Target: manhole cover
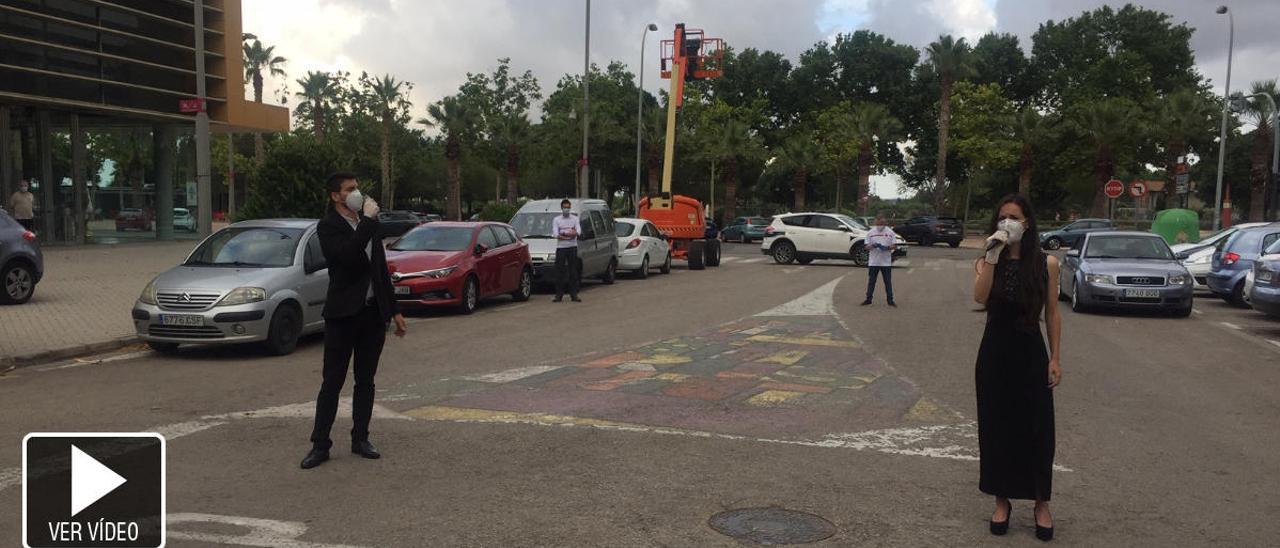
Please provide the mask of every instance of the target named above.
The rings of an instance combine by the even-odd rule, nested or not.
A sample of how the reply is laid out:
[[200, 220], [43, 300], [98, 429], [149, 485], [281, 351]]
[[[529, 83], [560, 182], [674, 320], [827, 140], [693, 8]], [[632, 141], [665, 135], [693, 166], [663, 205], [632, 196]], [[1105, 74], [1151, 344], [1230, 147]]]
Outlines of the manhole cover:
[[709, 525], [718, 532], [743, 542], [762, 545], [806, 544], [824, 540], [834, 535], [837, 529], [832, 523], [819, 516], [809, 513], [774, 507], [738, 509], [719, 513], [709, 519]]

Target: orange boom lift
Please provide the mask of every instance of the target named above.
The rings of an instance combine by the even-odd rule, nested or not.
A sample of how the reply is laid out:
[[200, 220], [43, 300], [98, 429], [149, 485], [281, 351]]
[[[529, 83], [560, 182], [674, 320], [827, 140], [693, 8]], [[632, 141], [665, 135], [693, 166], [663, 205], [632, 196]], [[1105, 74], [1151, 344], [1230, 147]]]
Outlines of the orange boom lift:
[[671, 242], [673, 257], [688, 261], [691, 270], [700, 270], [708, 266], [718, 266], [720, 262], [720, 241], [706, 238], [705, 210], [702, 203], [695, 198], [672, 194], [672, 172], [674, 163], [676, 115], [683, 105], [684, 82], [718, 77], [723, 74], [722, 63], [724, 48], [723, 40], [716, 38], [705, 38], [701, 29], [687, 29], [683, 23], [676, 25], [673, 39], [662, 41], [662, 61], [661, 76], [671, 81], [669, 93], [661, 195], [643, 198], [639, 204], [639, 216], [652, 222]]

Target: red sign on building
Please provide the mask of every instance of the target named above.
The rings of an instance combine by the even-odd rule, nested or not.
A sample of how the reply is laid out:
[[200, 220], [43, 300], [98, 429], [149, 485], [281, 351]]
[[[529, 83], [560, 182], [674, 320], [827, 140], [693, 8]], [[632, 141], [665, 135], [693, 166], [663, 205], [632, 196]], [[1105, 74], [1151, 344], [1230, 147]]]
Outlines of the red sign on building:
[[179, 112], [192, 114], [206, 111], [206, 105], [204, 100], [199, 98], [195, 98], [191, 99], [183, 99], [179, 101]]

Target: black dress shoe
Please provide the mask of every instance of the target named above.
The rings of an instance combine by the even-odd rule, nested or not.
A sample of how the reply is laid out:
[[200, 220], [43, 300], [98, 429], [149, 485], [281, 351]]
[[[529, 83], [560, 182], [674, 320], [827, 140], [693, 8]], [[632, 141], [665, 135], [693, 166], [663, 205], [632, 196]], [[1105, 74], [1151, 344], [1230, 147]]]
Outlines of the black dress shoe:
[[360, 442], [353, 442], [352, 447], [352, 453], [363, 457], [367, 459], [378, 459], [382, 456], [371, 443], [367, 441]]
[[328, 450], [315, 449], [313, 448], [301, 462], [301, 469], [310, 469], [320, 465], [329, 459], [330, 455]]
[[1011, 519], [1012, 509], [1011, 501], [1009, 504], [1009, 510], [1004, 521], [998, 522], [990, 519], [990, 531], [992, 535], [1003, 536], [1008, 532]]
[[572, 296], [574, 297], [571, 297], [572, 302], [579, 303], [583, 302], [583, 300], [576, 296]]
[[873, 304], [871, 299], [865, 299], [861, 304], [861, 306], [865, 306]]
[[896, 303], [894, 301], [890, 300], [887, 304], [891, 307], [897, 307]]
[[1047, 542], [1052, 540], [1054, 535], [1054, 527], [1043, 527], [1037, 524], [1036, 527], [1036, 538], [1042, 541]]

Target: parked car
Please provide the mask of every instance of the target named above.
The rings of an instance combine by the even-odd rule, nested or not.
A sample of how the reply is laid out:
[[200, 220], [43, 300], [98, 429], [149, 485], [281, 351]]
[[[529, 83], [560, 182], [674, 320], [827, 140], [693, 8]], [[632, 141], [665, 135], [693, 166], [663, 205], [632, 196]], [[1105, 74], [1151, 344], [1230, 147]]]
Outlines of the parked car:
[[764, 217], [737, 217], [726, 227], [721, 232], [721, 239], [726, 242], [731, 241], [735, 241], [743, 243], [749, 243], [759, 240], [763, 240], [765, 234], [765, 230], [769, 225], [772, 219]]
[[149, 231], [153, 230], [154, 226], [153, 220], [148, 212], [138, 208], [124, 208], [119, 211], [115, 220], [115, 227], [117, 231], [123, 231], [131, 229], [145, 231]]
[[380, 231], [379, 237], [388, 238], [399, 237], [423, 223], [421, 219], [413, 213], [408, 211], [383, 211], [378, 214], [378, 219]]
[[[867, 266], [869, 254], [863, 243], [868, 230], [846, 215], [819, 213], [795, 213], [775, 216], [767, 229], [761, 248], [762, 253], [773, 257], [778, 264], [789, 264], [793, 262], [808, 264], [816, 259], [835, 259], [852, 260], [859, 266]], [[895, 260], [907, 255], [906, 241], [901, 235], [896, 239], [897, 249], [892, 255]]]
[[490, 222], [436, 222], [414, 228], [388, 247], [387, 261], [398, 302], [403, 305], [423, 307], [454, 307], [461, 313], [470, 314], [478, 308], [481, 300], [501, 295], [511, 295], [514, 300], [522, 302], [530, 298], [533, 286], [533, 268], [527, 244], [506, 224]]
[[1171, 249], [1182, 263], [1193, 274], [1196, 290], [1208, 290], [1207, 277], [1212, 268], [1212, 258], [1218, 244], [1240, 229], [1264, 226], [1270, 223], [1256, 222], [1237, 225], [1222, 230], [1195, 243], [1185, 243], [1172, 245]]
[[1213, 293], [1236, 306], [1245, 306], [1246, 302], [1244, 294], [1247, 274], [1252, 271], [1254, 261], [1273, 243], [1280, 239], [1280, 223], [1272, 223], [1259, 227], [1241, 229], [1219, 243], [1212, 257], [1211, 270], [1207, 277], [1208, 286]]
[[953, 217], [933, 216], [918, 216], [910, 219], [901, 225], [893, 227], [894, 231], [908, 242], [917, 242], [923, 246], [931, 246], [938, 242], [945, 242], [953, 248], [959, 247], [964, 238], [964, 229], [959, 219]]
[[22, 226], [4, 210], [0, 209], [0, 284], [3, 284], [0, 293], [0, 305], [22, 304], [30, 300], [43, 275], [43, 257], [36, 235]]
[[1087, 234], [1098, 232], [1115, 230], [1115, 224], [1110, 219], [1079, 219], [1061, 228], [1040, 233], [1041, 244], [1044, 249], [1055, 250], [1065, 247], [1070, 248], [1077, 247]]
[[316, 232], [317, 221], [309, 219], [249, 220], [233, 224], [214, 233], [201, 242], [182, 264], [163, 272], [148, 283], [132, 309], [132, 317], [137, 335], [158, 352], [172, 352], [182, 344], [228, 344], [260, 342], [273, 354], [284, 355], [293, 352], [300, 336], [324, 330], [324, 322], [321, 313], [328, 289], [328, 269]]
[[[582, 233], [579, 238], [579, 273], [584, 278], [598, 278], [606, 284], [614, 283], [618, 266], [618, 241], [616, 237], [613, 217], [606, 201], [593, 199], [571, 199], [571, 214], [578, 216], [582, 226]], [[553, 235], [552, 220], [562, 212], [559, 199], [546, 199], [527, 202], [516, 214], [510, 223], [520, 238], [528, 242], [533, 265], [535, 282], [543, 285], [555, 282], [554, 270], [555, 254], [557, 238]]]
[[630, 218], [617, 218], [615, 224], [615, 230], [618, 241], [619, 253], [618, 270], [632, 272], [640, 279], [647, 278], [653, 265], [658, 265], [662, 274], [671, 273], [672, 256], [669, 242], [661, 233], [653, 223], [647, 220]]
[[438, 214], [418, 214], [419, 218], [420, 218], [425, 222], [433, 222], [442, 221], [443, 217]]
[[1280, 318], [1280, 240], [1271, 244], [1258, 259], [1254, 261], [1254, 267], [1252, 271], [1252, 284], [1247, 284], [1246, 293], [1249, 303], [1253, 308], [1274, 318]]
[[197, 228], [196, 219], [187, 208], [173, 208], [173, 226], [174, 230], [184, 230], [190, 232], [196, 232]]
[[1193, 283], [1190, 273], [1174, 257], [1167, 243], [1159, 235], [1143, 232], [1110, 231], [1087, 233], [1079, 246], [1068, 251], [1061, 267], [1058, 283], [1058, 299], [1069, 300], [1074, 311], [1083, 312], [1096, 308], [1161, 310], [1182, 317], [1190, 316], [1193, 305]]

